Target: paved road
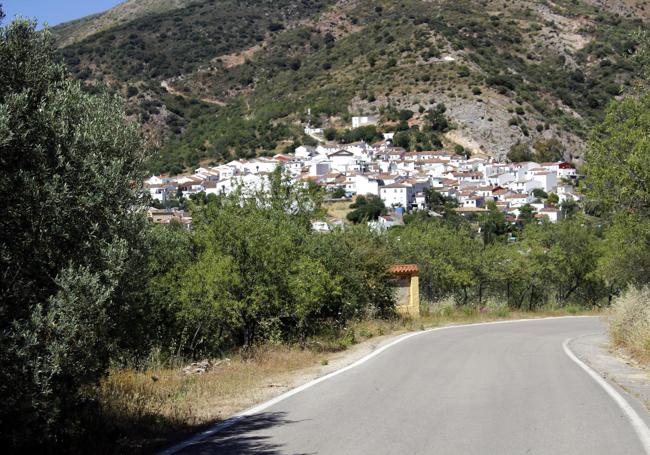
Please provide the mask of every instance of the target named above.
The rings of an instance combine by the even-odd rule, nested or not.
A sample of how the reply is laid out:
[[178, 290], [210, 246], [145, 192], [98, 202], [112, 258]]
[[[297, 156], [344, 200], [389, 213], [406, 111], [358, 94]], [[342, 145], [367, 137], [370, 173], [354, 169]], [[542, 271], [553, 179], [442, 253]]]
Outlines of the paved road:
[[333, 454], [405, 455], [410, 454], [571, 454], [606, 455], [645, 454], [644, 448], [622, 410], [606, 392], [563, 352], [562, 342], [566, 339], [605, 330], [598, 318], [564, 318], [458, 328], [421, 334], [396, 345], [358, 366], [290, 397], [181, 452], [192, 454]]

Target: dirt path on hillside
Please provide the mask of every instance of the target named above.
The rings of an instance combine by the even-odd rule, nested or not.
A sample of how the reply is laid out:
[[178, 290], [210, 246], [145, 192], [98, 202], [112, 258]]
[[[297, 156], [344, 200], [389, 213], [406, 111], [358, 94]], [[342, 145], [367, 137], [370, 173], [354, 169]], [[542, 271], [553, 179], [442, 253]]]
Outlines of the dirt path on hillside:
[[[160, 86], [166, 90], [170, 95], [180, 96], [184, 98], [193, 98], [177, 90], [170, 86], [169, 82], [166, 80], [160, 83]], [[220, 106], [225, 106], [228, 104], [223, 101], [209, 98], [197, 98], [201, 101], [210, 104]]]

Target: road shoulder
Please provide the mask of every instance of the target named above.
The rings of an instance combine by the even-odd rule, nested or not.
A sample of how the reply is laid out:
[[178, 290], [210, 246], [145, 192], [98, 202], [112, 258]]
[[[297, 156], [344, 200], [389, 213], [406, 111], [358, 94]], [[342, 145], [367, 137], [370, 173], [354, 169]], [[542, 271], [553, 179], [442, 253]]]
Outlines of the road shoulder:
[[644, 406], [646, 410], [650, 411], [650, 369], [642, 366], [633, 361], [622, 352], [612, 348], [606, 333], [600, 333], [583, 336], [572, 340], [569, 345], [574, 354], [604, 378], [635, 398]]

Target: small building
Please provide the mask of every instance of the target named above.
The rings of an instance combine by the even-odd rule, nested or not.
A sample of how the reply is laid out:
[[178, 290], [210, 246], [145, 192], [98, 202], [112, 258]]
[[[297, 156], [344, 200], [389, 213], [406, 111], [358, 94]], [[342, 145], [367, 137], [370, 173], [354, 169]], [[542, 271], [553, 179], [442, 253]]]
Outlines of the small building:
[[311, 222], [313, 232], [323, 233], [327, 233], [331, 232], [331, 228], [329, 224], [327, 222], [319, 220], [315, 220]]
[[419, 316], [420, 312], [419, 289], [419, 267], [415, 264], [399, 264], [393, 266], [389, 269], [389, 273], [394, 277], [396, 290], [396, 309], [398, 313], [413, 317]]
[[174, 223], [179, 223], [184, 229], [188, 231], [192, 229], [192, 218], [184, 211], [176, 209], [157, 209], [152, 207], [147, 210], [147, 217], [152, 223], [168, 225]]
[[363, 126], [372, 125], [376, 125], [378, 122], [378, 116], [374, 115], [368, 115], [364, 116], [352, 116], [352, 128], [357, 128]]

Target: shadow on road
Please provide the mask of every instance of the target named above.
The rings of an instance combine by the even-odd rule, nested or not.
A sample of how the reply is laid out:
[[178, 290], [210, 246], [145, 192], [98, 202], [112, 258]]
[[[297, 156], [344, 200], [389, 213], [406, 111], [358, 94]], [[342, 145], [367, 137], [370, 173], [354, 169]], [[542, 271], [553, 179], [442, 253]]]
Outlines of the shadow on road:
[[[281, 446], [270, 441], [270, 437], [263, 434], [262, 430], [283, 425], [291, 424], [295, 421], [286, 420], [284, 412], [274, 412], [257, 414], [253, 416], [247, 417], [233, 426], [204, 441], [191, 446], [179, 453], [197, 455], [258, 455], [280, 455], [286, 453], [281, 450]], [[307, 454], [291, 454], [295, 455], [309, 455]]]

